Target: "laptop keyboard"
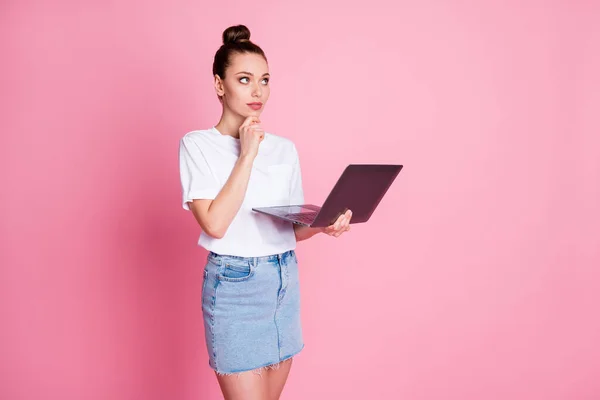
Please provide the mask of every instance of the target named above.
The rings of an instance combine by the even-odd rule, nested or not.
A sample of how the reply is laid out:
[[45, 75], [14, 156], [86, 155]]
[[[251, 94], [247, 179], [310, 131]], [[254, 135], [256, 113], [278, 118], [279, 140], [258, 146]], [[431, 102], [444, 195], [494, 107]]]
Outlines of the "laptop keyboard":
[[287, 218], [293, 219], [299, 222], [310, 224], [313, 222], [316, 217], [317, 213], [291, 213], [286, 215]]

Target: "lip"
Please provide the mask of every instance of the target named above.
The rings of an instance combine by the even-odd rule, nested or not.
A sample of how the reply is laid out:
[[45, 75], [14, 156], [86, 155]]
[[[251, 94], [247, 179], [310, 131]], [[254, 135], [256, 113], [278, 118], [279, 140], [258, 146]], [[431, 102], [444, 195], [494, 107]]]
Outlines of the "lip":
[[248, 103], [247, 105], [254, 110], [258, 110], [262, 108], [263, 104], [260, 102], [256, 102], [252, 103]]

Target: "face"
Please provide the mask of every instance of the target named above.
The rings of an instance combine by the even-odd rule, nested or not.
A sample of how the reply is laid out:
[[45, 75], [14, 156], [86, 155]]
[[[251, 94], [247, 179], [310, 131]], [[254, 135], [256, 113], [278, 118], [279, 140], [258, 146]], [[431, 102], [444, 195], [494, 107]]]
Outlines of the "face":
[[266, 61], [260, 54], [246, 53], [241, 54], [235, 53], [231, 58], [230, 65], [225, 72], [226, 79], [221, 80], [219, 76], [215, 74], [215, 88], [218, 95], [222, 96], [224, 107], [228, 108], [235, 113], [243, 117], [254, 116], [260, 116], [268, 100], [270, 93], [268, 66]]

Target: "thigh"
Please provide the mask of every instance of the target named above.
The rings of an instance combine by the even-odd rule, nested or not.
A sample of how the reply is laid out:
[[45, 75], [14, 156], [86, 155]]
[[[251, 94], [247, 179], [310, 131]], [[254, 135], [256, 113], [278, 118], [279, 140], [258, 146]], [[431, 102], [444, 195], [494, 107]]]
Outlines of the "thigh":
[[280, 363], [276, 369], [270, 368], [265, 371], [265, 377], [267, 382], [268, 398], [270, 400], [278, 400], [280, 397], [288, 377], [292, 365], [293, 357]]
[[265, 400], [268, 395], [268, 390], [267, 381], [261, 374], [254, 371], [246, 371], [244, 372], [227, 375], [216, 374], [219, 384], [225, 400]]

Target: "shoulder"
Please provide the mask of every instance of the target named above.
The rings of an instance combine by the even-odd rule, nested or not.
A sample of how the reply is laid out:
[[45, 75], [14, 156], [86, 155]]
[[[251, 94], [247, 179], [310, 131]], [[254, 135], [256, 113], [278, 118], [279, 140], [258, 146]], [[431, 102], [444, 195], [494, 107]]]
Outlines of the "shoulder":
[[211, 134], [210, 130], [194, 130], [186, 133], [180, 140], [180, 144], [186, 144], [206, 142], [209, 138]]
[[195, 130], [187, 132], [186, 134], [182, 136], [179, 142], [179, 148], [186, 151], [191, 152], [197, 153], [199, 151], [203, 153], [209, 151], [215, 147], [215, 142], [214, 133], [209, 129], [205, 129], [203, 130]]

